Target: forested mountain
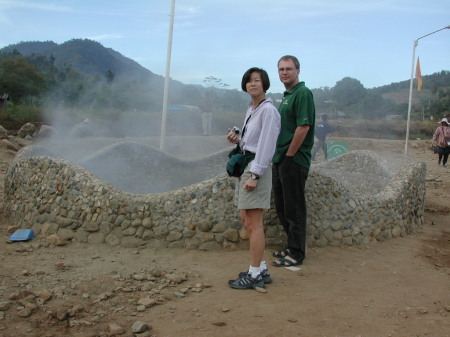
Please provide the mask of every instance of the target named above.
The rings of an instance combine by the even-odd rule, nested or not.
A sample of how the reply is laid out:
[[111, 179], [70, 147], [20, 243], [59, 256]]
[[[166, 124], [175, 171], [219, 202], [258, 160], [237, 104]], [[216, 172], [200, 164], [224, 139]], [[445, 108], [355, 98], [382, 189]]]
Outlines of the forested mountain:
[[41, 42], [23, 42], [0, 49], [0, 53], [11, 53], [15, 50], [24, 56], [40, 55], [53, 58], [55, 66], [61, 66], [70, 65], [78, 72], [94, 76], [104, 76], [108, 71], [112, 71], [117, 77], [125, 76], [129, 77], [148, 78], [155, 76], [159, 77], [159, 80], [163, 80], [162, 76], [156, 75], [136, 62], [126, 57], [110, 48], [106, 48], [99, 43], [88, 39], [74, 39], [61, 44], [57, 44], [51, 41]]
[[[346, 77], [337, 82], [333, 88], [327, 88], [313, 89], [315, 99], [316, 107], [319, 112], [335, 115], [341, 114], [350, 117], [373, 119], [396, 116], [405, 118], [407, 113], [410, 88], [410, 80], [403, 81], [386, 85], [371, 89], [367, 89], [356, 79]], [[423, 86], [421, 91], [417, 90], [416, 78], [414, 81], [412, 108], [412, 118], [421, 119], [429, 117], [434, 117], [438, 118], [450, 114], [450, 71], [443, 71], [431, 75], [423, 76]]]
[[[164, 78], [143, 67], [136, 62], [97, 42], [85, 39], [74, 39], [61, 44], [49, 41], [41, 42], [23, 42], [0, 49], [0, 94], [5, 93], [9, 94], [13, 104], [20, 104], [47, 108], [55, 105], [81, 109], [87, 113], [120, 113], [132, 111], [151, 112], [161, 111], [164, 82]], [[328, 113], [332, 116], [376, 119], [392, 115], [406, 116], [409, 91], [409, 80], [370, 89], [365, 89], [358, 79], [346, 77], [331, 87], [313, 89], [318, 114]], [[248, 101], [248, 96], [240, 91], [224, 89], [210, 80], [208, 86], [194, 85], [187, 85], [171, 79], [169, 103], [202, 106], [207, 97], [212, 103], [215, 110], [230, 111], [243, 111]], [[444, 71], [423, 77], [423, 88], [420, 92], [414, 91], [413, 117], [433, 116], [438, 117], [450, 113], [450, 71]], [[268, 94], [275, 99], [280, 99], [282, 94]], [[220, 84], [220, 80], [209, 76]]]
[[[81, 108], [88, 106], [90, 110], [102, 109], [120, 111], [161, 111], [162, 104], [164, 77], [153, 73], [132, 60], [109, 48], [103, 47], [100, 43], [85, 39], [74, 39], [59, 45], [53, 42], [23, 42], [0, 49], [0, 92], [8, 93], [15, 104], [24, 103], [24, 99], [29, 103], [31, 95], [33, 102], [49, 105], [55, 104]], [[178, 81], [170, 80], [170, 102], [181, 104], [197, 104], [205, 94], [206, 88], [198, 86], [185, 85]], [[31, 90], [28, 96], [20, 87], [23, 83], [28, 83], [36, 90]], [[33, 82], [32, 78], [42, 76], [43, 83]], [[27, 67], [26, 73], [20, 70], [26, 62], [33, 68]], [[15, 79], [20, 79], [20, 83], [14, 83]], [[219, 93], [213, 92], [213, 97]]]

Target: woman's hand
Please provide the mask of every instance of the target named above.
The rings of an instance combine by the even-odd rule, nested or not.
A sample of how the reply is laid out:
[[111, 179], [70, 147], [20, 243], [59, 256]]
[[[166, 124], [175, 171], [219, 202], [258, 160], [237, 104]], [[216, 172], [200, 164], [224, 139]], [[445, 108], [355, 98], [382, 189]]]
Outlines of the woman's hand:
[[236, 132], [231, 132], [231, 129], [228, 129], [228, 133], [229, 132], [227, 136], [227, 140], [231, 143], [236, 144], [239, 142], [240, 138], [239, 139], [239, 134], [235, 133]]
[[256, 188], [258, 182], [259, 181], [251, 178], [248, 178], [245, 183], [244, 188], [244, 190], [252, 191], [253, 190]]

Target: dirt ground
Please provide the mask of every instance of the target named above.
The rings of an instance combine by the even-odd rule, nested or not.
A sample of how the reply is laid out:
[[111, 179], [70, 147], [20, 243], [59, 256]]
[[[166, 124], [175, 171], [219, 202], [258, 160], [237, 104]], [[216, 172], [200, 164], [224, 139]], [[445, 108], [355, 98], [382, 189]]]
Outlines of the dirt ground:
[[[153, 336], [164, 337], [191, 336], [276, 337], [280, 336], [331, 337], [431, 336], [436, 337], [450, 336], [450, 167], [437, 166], [437, 157], [429, 149], [430, 141], [412, 141], [407, 156], [427, 162], [426, 224], [417, 233], [364, 247], [332, 247], [308, 249], [307, 258], [299, 271], [270, 267], [274, 282], [267, 286], [265, 294], [254, 290], [232, 290], [226, 282], [248, 267], [248, 250], [211, 252], [173, 249], [129, 249], [73, 243], [55, 247], [41, 237], [25, 242], [8, 243], [12, 224], [5, 222], [2, 212], [0, 225], [0, 336], [31, 337], [88, 336]], [[352, 149], [368, 149], [390, 158], [403, 157], [404, 141], [346, 139]], [[4, 173], [16, 153], [3, 147], [0, 150], [1, 194], [3, 198]], [[266, 261], [271, 262], [272, 248], [266, 250]]]

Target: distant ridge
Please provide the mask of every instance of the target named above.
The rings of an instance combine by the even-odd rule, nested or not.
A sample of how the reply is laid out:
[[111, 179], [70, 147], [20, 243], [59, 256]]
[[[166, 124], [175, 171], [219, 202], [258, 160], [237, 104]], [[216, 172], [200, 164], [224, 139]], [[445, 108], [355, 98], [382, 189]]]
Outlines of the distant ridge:
[[[52, 88], [38, 99], [44, 98], [51, 102], [63, 101], [68, 105], [82, 107], [88, 111], [92, 109], [105, 112], [116, 111], [158, 112], [163, 109], [164, 77], [153, 73], [133, 60], [110, 48], [105, 48], [101, 43], [87, 39], [73, 39], [60, 44], [50, 41], [38, 41], [20, 42], [0, 49], [0, 54], [9, 53], [13, 55], [0, 55], [4, 59], [15, 57], [14, 50], [30, 60], [24, 60], [34, 65], [48, 81]], [[410, 79], [370, 89], [365, 89], [359, 80], [349, 77], [345, 77], [332, 88], [312, 88], [317, 115], [342, 112], [348, 117], [382, 118], [393, 115], [403, 115], [406, 110], [404, 105], [408, 104]], [[213, 102], [213, 110], [217, 112], [214, 118], [216, 130], [223, 130], [236, 123], [235, 112], [242, 111], [248, 102], [248, 95], [240, 90], [217, 87], [213, 85], [185, 84], [170, 78], [169, 104], [202, 106], [206, 97]], [[443, 70], [435, 74], [423, 76], [423, 86], [420, 92], [414, 90], [413, 101], [413, 113], [425, 117], [425, 109], [430, 115], [447, 116], [450, 97], [450, 71]], [[50, 78], [44, 66], [48, 66], [63, 75], [54, 79]], [[274, 101], [281, 100], [283, 93], [267, 93]], [[37, 85], [37, 92], [45, 92], [45, 86]], [[16, 90], [16, 97], [20, 96], [20, 92]], [[9, 77], [3, 76], [6, 82]], [[226, 115], [220, 112], [231, 112]]]
[[50, 41], [41, 42], [37, 41], [26, 42], [22, 42], [2, 48], [0, 52], [11, 52], [16, 50], [24, 56], [36, 55], [53, 56], [55, 59], [55, 64], [59, 66], [68, 65], [72, 66], [75, 71], [95, 76], [99, 75], [104, 76], [106, 72], [111, 71], [118, 77], [127, 76], [128, 78], [133, 77], [137, 77], [143, 80], [155, 77], [162, 81], [162, 76], [156, 75], [133, 60], [124, 56], [118, 52], [110, 48], [106, 48], [98, 42], [87, 39], [74, 39], [60, 44]]

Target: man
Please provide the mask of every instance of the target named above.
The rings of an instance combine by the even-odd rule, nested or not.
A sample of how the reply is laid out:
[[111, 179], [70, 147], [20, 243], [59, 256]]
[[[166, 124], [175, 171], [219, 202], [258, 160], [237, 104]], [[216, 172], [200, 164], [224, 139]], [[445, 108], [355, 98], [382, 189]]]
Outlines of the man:
[[280, 105], [278, 109], [281, 117], [281, 128], [273, 161], [273, 187], [276, 210], [280, 221], [287, 235], [287, 249], [271, 254], [279, 259], [271, 263], [278, 267], [301, 265], [305, 257], [306, 237], [306, 222], [307, 216], [306, 211], [305, 186], [311, 163], [311, 152], [314, 142], [315, 110], [312, 92], [306, 87], [304, 82], [299, 82], [300, 66], [297, 58], [287, 54], [278, 61], [279, 78], [284, 85], [286, 90]]
[[315, 157], [317, 153], [321, 148], [324, 152], [324, 157], [326, 161], [327, 159], [327, 149], [326, 138], [328, 134], [329, 133], [333, 132], [337, 129], [336, 128], [328, 123], [328, 117], [325, 113], [322, 117], [322, 123], [316, 126], [315, 135], [317, 137], [318, 141], [315, 145], [312, 152], [312, 161], [315, 161]]

